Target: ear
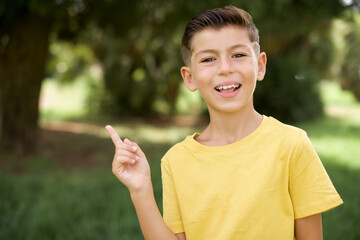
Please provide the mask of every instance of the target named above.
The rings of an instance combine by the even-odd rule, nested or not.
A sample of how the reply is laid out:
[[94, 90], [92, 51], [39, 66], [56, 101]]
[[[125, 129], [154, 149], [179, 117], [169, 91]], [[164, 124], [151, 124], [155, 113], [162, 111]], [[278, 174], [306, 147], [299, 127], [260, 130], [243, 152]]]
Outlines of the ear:
[[266, 54], [265, 52], [261, 52], [258, 57], [258, 64], [257, 79], [258, 81], [262, 81], [264, 79], [266, 71], [266, 67], [267, 59]]
[[197, 90], [197, 86], [192, 76], [192, 75], [190, 67], [184, 66], [181, 69], [181, 74], [186, 87], [191, 91], [193, 92]]

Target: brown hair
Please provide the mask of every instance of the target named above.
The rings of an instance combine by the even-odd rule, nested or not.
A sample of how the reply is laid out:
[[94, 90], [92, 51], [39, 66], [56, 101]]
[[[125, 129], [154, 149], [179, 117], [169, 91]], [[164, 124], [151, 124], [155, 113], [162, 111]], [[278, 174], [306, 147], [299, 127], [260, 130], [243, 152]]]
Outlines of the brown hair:
[[250, 40], [257, 43], [255, 49], [257, 53], [260, 51], [259, 42], [259, 35], [258, 30], [254, 23], [250, 14], [244, 10], [233, 6], [227, 6], [223, 8], [217, 8], [209, 10], [206, 10], [193, 18], [187, 25], [184, 32], [182, 40], [182, 56], [185, 64], [188, 65], [190, 64], [191, 52], [191, 41], [193, 37], [196, 33], [201, 31], [206, 28], [220, 29], [225, 26], [232, 25], [241, 27], [245, 28], [248, 32]]

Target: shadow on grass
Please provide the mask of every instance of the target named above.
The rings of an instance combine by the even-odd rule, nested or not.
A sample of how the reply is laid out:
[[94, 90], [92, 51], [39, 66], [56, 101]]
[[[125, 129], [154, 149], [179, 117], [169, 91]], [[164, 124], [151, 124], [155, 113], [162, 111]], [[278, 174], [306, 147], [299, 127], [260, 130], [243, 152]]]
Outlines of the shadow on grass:
[[0, 153], [0, 165], [2, 170], [5, 171], [14, 173], [39, 172], [43, 173], [47, 171], [51, 171], [79, 169], [90, 169], [97, 166], [111, 165], [113, 150], [111, 143], [108, 139], [102, 138], [87, 134], [80, 134], [64, 131], [42, 130], [41, 137], [40, 151], [36, 154], [20, 158], [16, 155], [12, 153]]
[[[100, 167], [106, 167], [111, 168], [111, 164], [114, 152], [114, 146], [103, 125], [80, 123], [63, 123], [50, 125], [41, 130], [41, 138], [40, 151], [36, 154], [31, 155], [21, 158], [13, 153], [7, 152], [0, 152], [0, 167], [2, 171], [13, 173], [38, 172], [43, 173], [47, 171], [83, 169], [84, 170]], [[149, 158], [152, 159], [154, 154], [162, 154], [170, 147], [170, 143], [149, 142], [146, 138], [136, 137], [142, 133], [139, 129], [143, 129], [147, 126], [134, 127], [133, 125], [124, 125], [123, 128], [128, 128], [132, 131], [127, 131], [125, 135], [120, 137], [127, 137], [134, 138], [138, 141], [140, 146]], [[159, 132], [157, 127], [149, 130], [147, 135], [155, 134]], [[163, 130], [162, 135], [166, 135], [167, 131]]]

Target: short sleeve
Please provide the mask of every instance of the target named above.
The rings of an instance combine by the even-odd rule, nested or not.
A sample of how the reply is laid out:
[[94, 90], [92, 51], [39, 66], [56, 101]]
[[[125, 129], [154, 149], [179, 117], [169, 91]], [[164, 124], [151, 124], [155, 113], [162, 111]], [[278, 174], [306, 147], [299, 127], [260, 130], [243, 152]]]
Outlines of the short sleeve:
[[174, 183], [169, 164], [166, 158], [164, 157], [161, 162], [162, 188], [163, 186], [163, 218], [168, 227], [175, 233], [180, 233], [184, 232], [184, 229], [180, 209]]
[[299, 137], [297, 146], [290, 163], [289, 188], [295, 216], [295, 219], [306, 217], [315, 214], [327, 211], [343, 203], [343, 202], [332, 183], [323, 165], [305, 132], [302, 132]]

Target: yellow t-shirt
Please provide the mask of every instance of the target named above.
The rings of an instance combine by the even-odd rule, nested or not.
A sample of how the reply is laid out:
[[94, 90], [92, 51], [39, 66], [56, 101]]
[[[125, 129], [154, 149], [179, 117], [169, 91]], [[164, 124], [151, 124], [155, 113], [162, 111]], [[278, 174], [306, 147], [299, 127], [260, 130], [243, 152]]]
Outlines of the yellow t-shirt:
[[229, 145], [221, 146], [208, 146], [198, 143], [194, 138], [197, 134], [190, 136], [170, 149], [162, 159], [163, 203], [163, 218], [170, 229], [175, 233], [185, 232], [187, 240], [234, 240], [238, 239], [245, 240], [264, 239], [275, 240], [287, 240], [294, 239], [294, 219], [301, 218], [326, 211], [339, 205], [343, 202], [335, 189], [306, 134], [303, 130], [283, 124], [273, 118], [264, 116], [261, 124], [254, 132], [239, 141]]

